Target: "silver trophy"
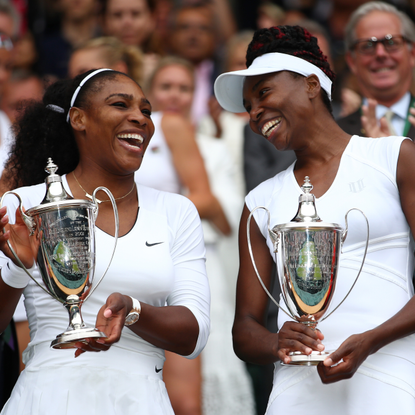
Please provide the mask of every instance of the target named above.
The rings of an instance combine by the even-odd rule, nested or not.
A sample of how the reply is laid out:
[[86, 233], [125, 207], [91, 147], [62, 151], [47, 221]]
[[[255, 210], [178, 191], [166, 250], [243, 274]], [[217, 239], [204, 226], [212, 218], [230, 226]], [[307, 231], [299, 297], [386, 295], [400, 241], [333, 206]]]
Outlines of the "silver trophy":
[[[69, 325], [66, 331], [60, 334], [51, 342], [51, 347], [58, 349], [74, 348], [76, 342], [84, 342], [89, 338], [103, 338], [107, 336], [95, 328], [88, 327], [83, 321], [81, 314], [81, 305], [86, 301], [102, 280], [108, 270], [115, 252], [118, 237], [119, 225], [117, 206], [114, 198], [109, 190], [104, 187], [96, 188], [92, 196], [92, 201], [75, 199], [69, 196], [63, 187], [61, 178], [56, 172], [58, 168], [49, 157], [46, 169], [49, 174], [45, 180], [47, 189], [45, 197], [40, 205], [31, 208], [23, 213], [21, 197], [16, 193], [11, 191], [4, 194], [0, 202], [1, 207], [5, 197], [11, 193], [19, 199], [19, 209], [24, 222], [27, 226], [33, 243], [36, 248], [35, 260], [45, 287], [38, 282], [27, 270], [8, 241], [9, 248], [20, 265], [34, 282], [46, 292], [65, 306], [69, 314]], [[115, 235], [113, 252], [106, 270], [96, 285], [92, 288], [95, 266], [95, 223], [98, 213], [98, 204], [95, 194], [101, 190], [106, 192], [110, 199], [114, 211], [115, 223]]]
[[[363, 267], [366, 256], [369, 239], [369, 226], [367, 218], [361, 210], [354, 208], [349, 210], [345, 216], [346, 230], [334, 223], [322, 222], [317, 213], [315, 205], [315, 198], [311, 191], [313, 187], [306, 176], [305, 182], [302, 187], [303, 193], [299, 198], [299, 205], [297, 213], [291, 222], [277, 225], [270, 229], [270, 213], [265, 207], [259, 206], [252, 210], [247, 220], [247, 229], [248, 247], [255, 272], [262, 286], [272, 301], [291, 318], [314, 329], [319, 321], [323, 321], [333, 313], [345, 300], [355, 285]], [[358, 210], [364, 216], [367, 226], [367, 239], [362, 262], [355, 281], [342, 301], [328, 314], [327, 313], [334, 291], [336, 283], [340, 253], [348, 232], [347, 216], [351, 210]], [[273, 243], [275, 257], [282, 296], [286, 305], [288, 312], [275, 300], [262, 281], [255, 263], [250, 238], [250, 223], [253, 213], [258, 209], [265, 209], [268, 215], [268, 232]], [[297, 351], [290, 354], [292, 365], [316, 365], [327, 357], [330, 353], [313, 351], [310, 356]]]

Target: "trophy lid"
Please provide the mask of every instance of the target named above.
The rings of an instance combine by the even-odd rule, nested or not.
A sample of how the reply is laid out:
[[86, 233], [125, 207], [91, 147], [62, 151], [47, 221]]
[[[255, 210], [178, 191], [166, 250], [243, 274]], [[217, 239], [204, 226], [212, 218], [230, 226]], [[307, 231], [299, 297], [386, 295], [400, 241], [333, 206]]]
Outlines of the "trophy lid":
[[64, 200], [73, 199], [68, 194], [64, 188], [62, 182], [61, 176], [56, 173], [58, 166], [53, 162], [52, 158], [48, 158], [48, 163], [45, 169], [46, 172], [49, 173], [45, 180], [47, 188], [46, 194], [41, 204], [63, 201]]
[[332, 229], [335, 230], [342, 230], [339, 224], [323, 222], [317, 213], [315, 202], [315, 196], [311, 192], [313, 187], [308, 176], [305, 176], [304, 183], [301, 187], [303, 192], [299, 197], [299, 204], [297, 213], [291, 221], [287, 223], [276, 225], [273, 229], [273, 231], [278, 232], [284, 231], [305, 229], [324, 230]]
[[311, 192], [313, 186], [310, 181], [308, 176], [305, 176], [304, 183], [301, 187], [303, 193], [299, 197], [299, 205], [298, 210], [295, 216], [290, 222], [320, 222], [321, 220], [317, 213], [315, 202], [315, 196]]
[[49, 158], [45, 171], [50, 174], [45, 178], [46, 188], [46, 193], [42, 203], [27, 210], [27, 215], [32, 216], [38, 215], [47, 212], [55, 211], [56, 209], [65, 208], [76, 208], [97, 209], [97, 205], [92, 201], [80, 199], [75, 199], [67, 193], [63, 186], [61, 176], [56, 173], [58, 166]]

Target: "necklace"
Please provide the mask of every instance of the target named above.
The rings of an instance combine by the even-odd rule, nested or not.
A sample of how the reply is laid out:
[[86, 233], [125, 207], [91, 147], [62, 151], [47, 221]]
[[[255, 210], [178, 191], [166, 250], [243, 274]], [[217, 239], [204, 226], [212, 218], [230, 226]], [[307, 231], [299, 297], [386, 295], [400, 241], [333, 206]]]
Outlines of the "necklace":
[[[74, 178], [78, 185], [82, 190], [85, 194], [88, 199], [93, 200], [93, 198], [82, 186], [79, 182], [74, 172], [74, 170], [72, 173]], [[136, 186], [135, 181], [130, 191], [123, 196], [113, 199], [116, 201], [117, 201], [125, 198], [132, 193]], [[94, 199], [99, 203], [108, 202], [111, 200], [109, 199], [105, 200], [101, 200], [97, 198]]]

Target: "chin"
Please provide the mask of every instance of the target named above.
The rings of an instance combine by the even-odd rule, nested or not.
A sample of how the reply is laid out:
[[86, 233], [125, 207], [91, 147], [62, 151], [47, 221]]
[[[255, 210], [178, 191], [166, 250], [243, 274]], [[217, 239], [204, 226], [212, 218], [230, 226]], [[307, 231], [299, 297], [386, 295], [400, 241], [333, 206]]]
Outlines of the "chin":
[[269, 140], [269, 141], [276, 149], [280, 151], [284, 151], [288, 149], [287, 146], [288, 145], [284, 142], [283, 142], [276, 140]]

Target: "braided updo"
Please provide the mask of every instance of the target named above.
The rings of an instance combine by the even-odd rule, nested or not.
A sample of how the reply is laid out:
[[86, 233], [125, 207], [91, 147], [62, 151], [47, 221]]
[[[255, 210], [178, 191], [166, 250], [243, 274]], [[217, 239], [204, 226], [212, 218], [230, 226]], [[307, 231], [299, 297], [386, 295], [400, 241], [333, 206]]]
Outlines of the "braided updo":
[[[305, 60], [311, 63], [319, 68], [328, 76], [331, 81], [334, 81], [335, 75], [331, 69], [326, 57], [320, 49], [317, 43], [317, 39], [313, 36], [305, 29], [299, 26], [277, 26], [266, 29], [261, 29], [256, 31], [251, 42], [248, 47], [246, 57], [246, 66], [249, 67], [256, 58], [265, 54], [278, 52], [292, 55]], [[332, 113], [331, 103], [326, 92], [322, 89], [322, 94], [323, 102]], [[298, 76], [298, 74], [293, 74], [293, 76]]]

